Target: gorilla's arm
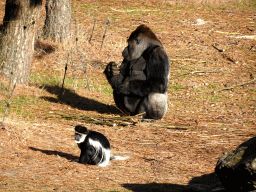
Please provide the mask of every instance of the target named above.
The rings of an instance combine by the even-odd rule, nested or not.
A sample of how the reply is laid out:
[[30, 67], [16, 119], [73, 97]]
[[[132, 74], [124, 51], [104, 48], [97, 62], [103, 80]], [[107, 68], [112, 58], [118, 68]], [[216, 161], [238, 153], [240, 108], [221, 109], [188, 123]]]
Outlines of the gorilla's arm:
[[128, 95], [137, 95], [142, 97], [147, 95], [152, 92], [157, 93], [165, 93], [167, 90], [168, 85], [169, 69], [170, 71], [169, 61], [168, 57], [162, 47], [159, 46], [154, 48], [149, 48], [144, 52], [142, 56], [146, 59], [147, 65], [146, 73], [147, 79], [148, 80], [137, 80], [133, 81], [125, 82], [119, 85], [116, 89], [117, 92], [121, 94]]
[[116, 90], [119, 85], [123, 83], [132, 81], [137, 80], [146, 80], [145, 67], [146, 69], [146, 62], [142, 56], [141, 57], [135, 60], [127, 61], [128, 60], [124, 59], [119, 69], [116, 63], [112, 62], [109, 63], [106, 68], [104, 72], [109, 82], [114, 90]]

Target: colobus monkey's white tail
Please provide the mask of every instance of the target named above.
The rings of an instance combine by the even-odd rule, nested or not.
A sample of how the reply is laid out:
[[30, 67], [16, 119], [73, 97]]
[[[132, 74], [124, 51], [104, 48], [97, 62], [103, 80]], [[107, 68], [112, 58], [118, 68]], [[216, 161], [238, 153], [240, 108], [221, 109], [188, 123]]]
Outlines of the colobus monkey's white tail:
[[124, 156], [117, 156], [119, 155], [111, 157], [110, 156], [110, 161], [117, 160], [125, 160], [130, 158], [130, 156], [126, 156], [122, 157]]

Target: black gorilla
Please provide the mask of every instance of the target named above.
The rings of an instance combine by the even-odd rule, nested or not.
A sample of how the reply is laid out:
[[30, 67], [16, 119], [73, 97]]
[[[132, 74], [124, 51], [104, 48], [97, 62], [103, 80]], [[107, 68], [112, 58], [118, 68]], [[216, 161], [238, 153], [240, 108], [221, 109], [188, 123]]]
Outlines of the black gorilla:
[[128, 115], [135, 115], [146, 111], [144, 118], [157, 119], [161, 119], [167, 111], [167, 92], [170, 69], [169, 59], [161, 43], [152, 31], [152, 30], [145, 25], [140, 25], [136, 30], [132, 32], [128, 40], [128, 45], [124, 50], [122, 54], [124, 59], [119, 69], [116, 63], [110, 62], [107, 66], [104, 72], [114, 91], [113, 92], [114, 99], [117, 106], [119, 108]]

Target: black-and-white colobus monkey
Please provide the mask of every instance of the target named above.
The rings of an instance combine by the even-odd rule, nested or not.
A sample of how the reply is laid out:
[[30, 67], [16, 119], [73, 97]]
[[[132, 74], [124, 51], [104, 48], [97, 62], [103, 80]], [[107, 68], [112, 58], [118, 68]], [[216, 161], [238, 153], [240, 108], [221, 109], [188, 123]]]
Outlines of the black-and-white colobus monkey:
[[124, 160], [130, 157], [126, 157], [116, 156], [110, 158], [110, 154], [111, 148], [110, 144], [108, 140], [104, 135], [100, 133], [95, 131], [87, 130], [87, 128], [80, 125], [75, 126], [75, 141], [78, 145], [81, 151], [80, 157], [79, 159], [79, 163], [87, 164], [96, 165], [104, 167], [107, 166], [110, 160]]

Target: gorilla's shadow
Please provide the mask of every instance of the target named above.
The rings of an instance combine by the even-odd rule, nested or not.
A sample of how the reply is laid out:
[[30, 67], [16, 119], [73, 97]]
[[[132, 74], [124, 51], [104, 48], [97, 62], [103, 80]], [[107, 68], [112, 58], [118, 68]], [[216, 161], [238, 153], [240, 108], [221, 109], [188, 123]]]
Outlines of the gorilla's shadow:
[[[195, 177], [190, 181], [188, 185], [171, 184], [163, 183], [158, 183], [138, 184], [123, 184], [122, 186], [126, 188], [135, 192], [193, 192], [212, 191], [212, 189], [218, 187], [222, 187], [220, 182], [216, 174], [215, 173], [211, 173], [211, 174], [202, 175], [201, 177]], [[219, 190], [219, 192], [231, 192], [226, 190], [222, 189], [224, 190]]]
[[120, 112], [116, 107], [111, 105], [107, 105], [91, 99], [83, 97], [68, 89], [62, 88], [58, 86], [54, 86], [47, 85], [43, 86], [40, 86], [41, 89], [45, 89], [47, 91], [52, 94], [55, 94], [58, 98], [58, 99], [51, 97], [40, 97], [50, 102], [56, 103], [60, 102], [70, 106], [74, 108], [76, 108], [80, 110], [92, 111], [96, 111], [102, 114], [120, 114]]
[[30, 147], [28, 148], [34, 151], [39, 151], [48, 155], [53, 155], [57, 156], [58, 154], [58, 156], [66, 158], [66, 159], [72, 161], [73, 159], [73, 161], [79, 158], [76, 156], [74, 156], [70, 154], [57, 151], [47, 150], [40, 149], [32, 147]]

